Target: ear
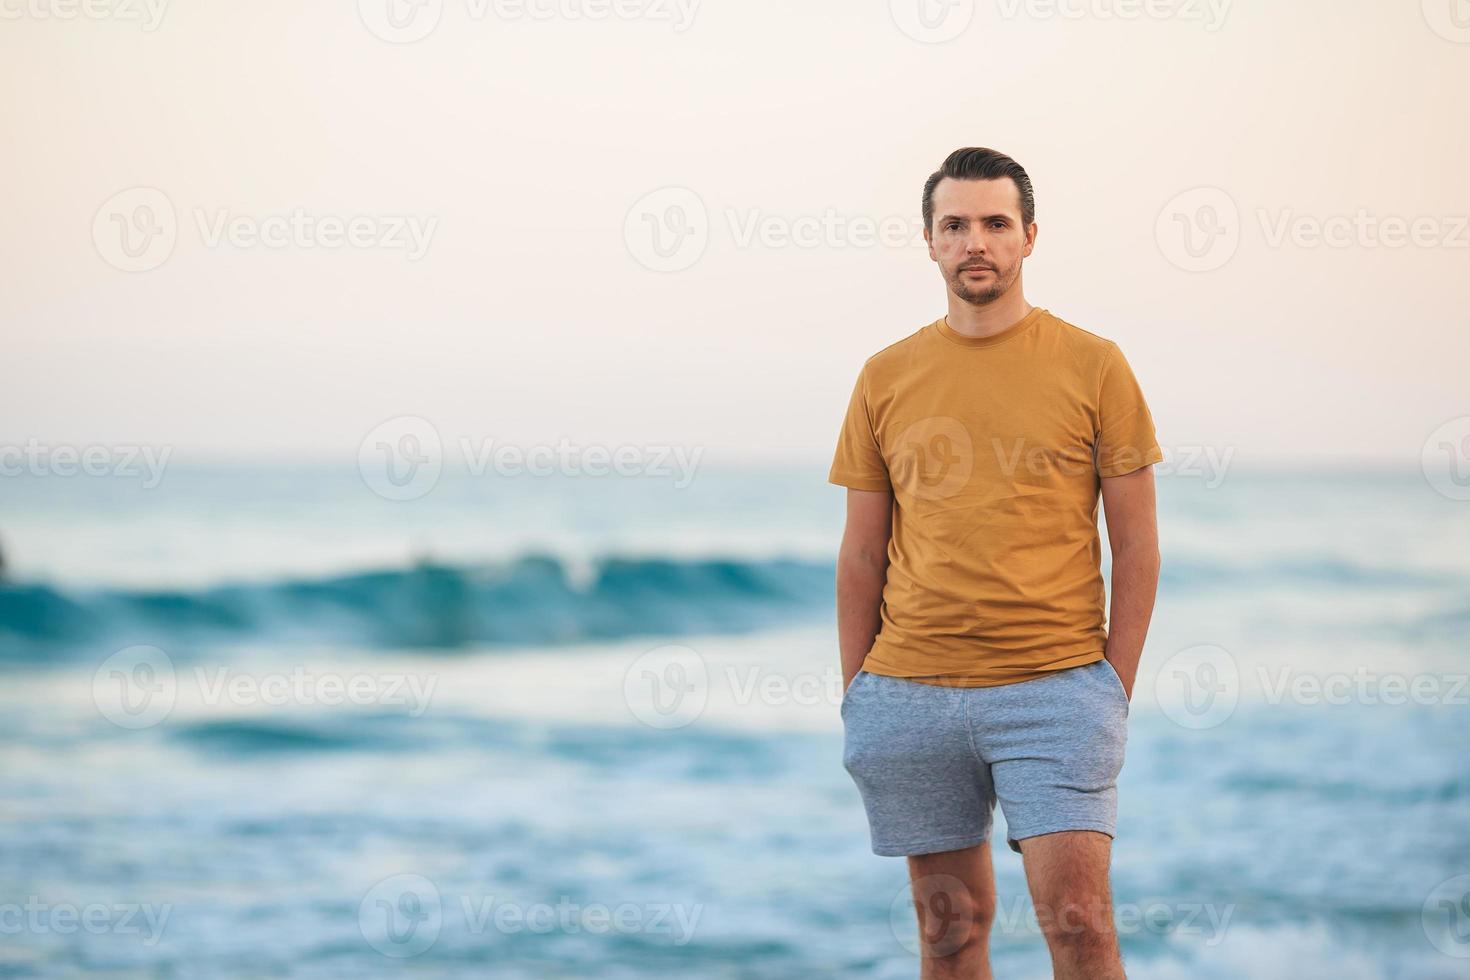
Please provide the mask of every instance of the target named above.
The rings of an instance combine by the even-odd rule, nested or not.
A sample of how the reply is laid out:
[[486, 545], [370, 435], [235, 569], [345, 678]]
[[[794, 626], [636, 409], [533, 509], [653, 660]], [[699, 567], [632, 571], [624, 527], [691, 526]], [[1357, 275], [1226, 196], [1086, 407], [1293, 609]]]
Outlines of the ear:
[[938, 262], [938, 258], [935, 252], [930, 228], [926, 226], [923, 230], [923, 235], [927, 246], [928, 254], [932, 261]]
[[1023, 251], [1023, 257], [1028, 257], [1032, 254], [1038, 233], [1038, 227], [1037, 223], [1033, 221], [1027, 229], [1026, 240]]

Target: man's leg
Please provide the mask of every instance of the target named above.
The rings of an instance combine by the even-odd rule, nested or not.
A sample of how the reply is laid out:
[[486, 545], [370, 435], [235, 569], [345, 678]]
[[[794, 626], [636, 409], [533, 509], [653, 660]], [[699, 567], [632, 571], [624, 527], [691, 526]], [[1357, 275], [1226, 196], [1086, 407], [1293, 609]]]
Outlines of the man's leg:
[[988, 960], [989, 936], [996, 912], [996, 890], [989, 842], [962, 849], [909, 856], [908, 863], [914, 902], [918, 916], [921, 957], [920, 980], [991, 980], [992, 976]]
[[1055, 980], [1125, 980], [1113, 918], [1109, 874], [1112, 839], [1105, 833], [1087, 830], [1047, 833], [1019, 840], [1028, 886], [1038, 919], [1049, 946]]
[[1109, 876], [1113, 832], [1117, 822], [1117, 780], [1124, 762], [1129, 704], [1121, 682], [1104, 659], [1023, 682], [967, 692], [977, 747], [990, 764], [993, 786], [1006, 817], [1008, 846], [1021, 854], [1038, 920], [1047, 939], [1057, 980], [1120, 980], [1124, 977], [1113, 922]]
[[854, 679], [840, 710], [845, 726], [843, 763], [860, 791], [869, 822], [873, 854], [908, 858], [913, 902], [918, 913], [922, 979], [989, 977], [988, 938], [997, 907], [989, 841], [996, 796], [988, 767], [975, 752], [960, 689], [861, 671]]

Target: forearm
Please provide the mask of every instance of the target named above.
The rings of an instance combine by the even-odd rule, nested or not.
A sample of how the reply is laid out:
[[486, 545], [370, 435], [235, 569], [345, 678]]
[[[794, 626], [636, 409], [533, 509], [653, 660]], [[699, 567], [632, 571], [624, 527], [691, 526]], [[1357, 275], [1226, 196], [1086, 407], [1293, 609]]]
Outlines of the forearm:
[[843, 691], [859, 671], [881, 628], [882, 591], [886, 581], [887, 557], [845, 551], [839, 556], [836, 579], [837, 619]]
[[1161, 561], [1159, 551], [1153, 543], [1135, 545], [1121, 544], [1112, 550], [1111, 595], [1108, 636], [1105, 655], [1119, 675], [1130, 694], [1138, 667], [1155, 602]]

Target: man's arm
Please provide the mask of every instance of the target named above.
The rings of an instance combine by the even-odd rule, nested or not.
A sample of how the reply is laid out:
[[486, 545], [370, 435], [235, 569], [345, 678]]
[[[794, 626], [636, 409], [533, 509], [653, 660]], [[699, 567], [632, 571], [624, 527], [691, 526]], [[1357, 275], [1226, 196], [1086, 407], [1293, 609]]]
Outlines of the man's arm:
[[886, 581], [893, 495], [891, 490], [869, 491], [848, 488], [846, 523], [837, 562], [836, 587], [838, 634], [844, 692], [860, 669], [881, 627], [880, 613], [883, 587]]
[[1105, 655], [1119, 675], [1130, 698], [1154, 605], [1161, 561], [1157, 533], [1155, 484], [1152, 465], [1148, 465], [1127, 474], [1100, 479], [1112, 561], [1112, 580], [1108, 635]]

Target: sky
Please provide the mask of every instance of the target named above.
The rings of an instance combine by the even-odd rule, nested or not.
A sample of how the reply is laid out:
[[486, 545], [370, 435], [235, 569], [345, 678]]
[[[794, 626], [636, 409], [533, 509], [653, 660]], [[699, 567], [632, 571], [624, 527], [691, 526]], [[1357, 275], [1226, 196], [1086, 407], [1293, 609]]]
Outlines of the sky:
[[1211, 451], [1251, 463], [1413, 462], [1436, 431], [1469, 432], [1470, 140], [1462, 99], [1470, 87], [1470, 31], [1450, 1], [1247, 3], [1224, 0], [873, 0], [793, 4], [754, 0], [353, 0], [308, 4], [283, 0], [0, 0], [0, 130], [4, 131], [0, 320], [9, 372], [0, 393], [0, 445], [169, 447], [175, 459], [351, 459], [377, 427], [423, 418], [445, 442], [698, 448], [706, 462], [829, 461], [849, 391], [864, 358], [944, 314], [944, 285], [918, 238], [921, 185], [953, 148], [988, 145], [1016, 157], [1035, 182], [1039, 240], [1023, 271], [1027, 300], [1120, 345], [1146, 393], [1166, 454]]

